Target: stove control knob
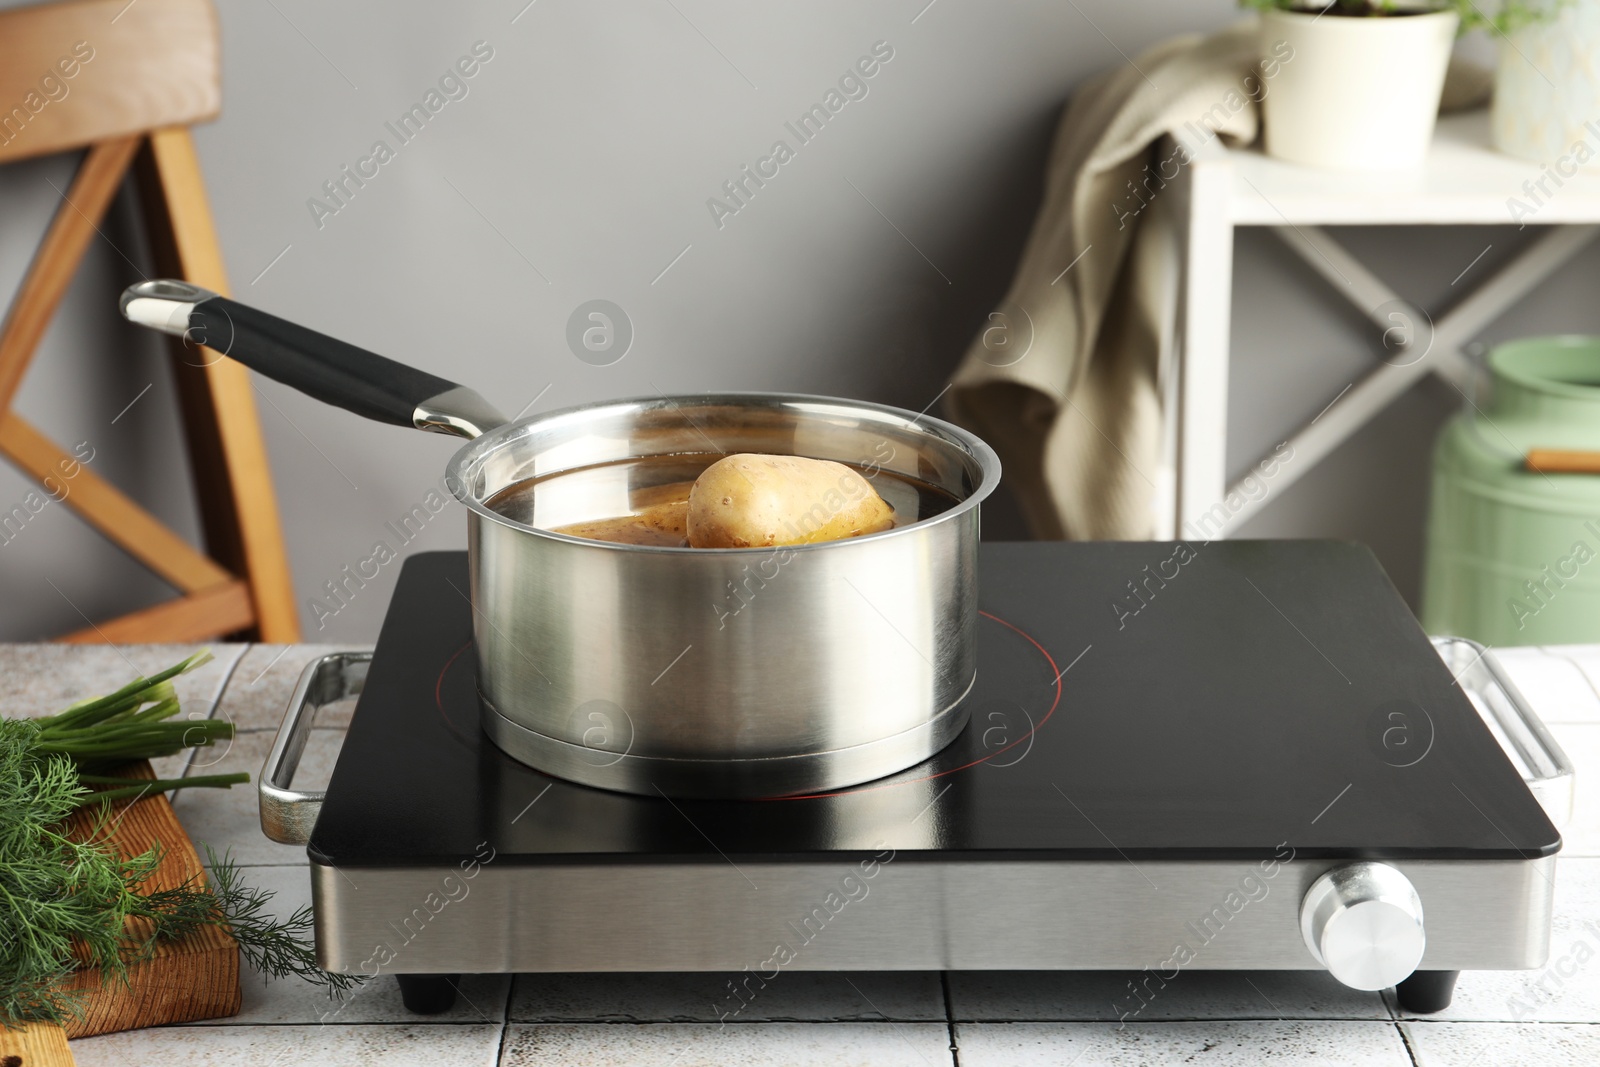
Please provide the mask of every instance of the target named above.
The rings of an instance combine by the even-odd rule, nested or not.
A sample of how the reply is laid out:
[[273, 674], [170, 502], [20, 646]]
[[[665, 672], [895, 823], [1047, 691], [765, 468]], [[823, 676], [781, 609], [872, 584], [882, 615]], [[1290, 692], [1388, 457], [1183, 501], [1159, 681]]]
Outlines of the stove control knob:
[[1300, 907], [1301, 932], [1311, 953], [1340, 983], [1358, 990], [1377, 990], [1392, 986], [1412, 975], [1423, 957], [1425, 941], [1421, 900], [1409, 880], [1396, 868], [1379, 862], [1358, 862], [1330, 869], [1313, 882]]

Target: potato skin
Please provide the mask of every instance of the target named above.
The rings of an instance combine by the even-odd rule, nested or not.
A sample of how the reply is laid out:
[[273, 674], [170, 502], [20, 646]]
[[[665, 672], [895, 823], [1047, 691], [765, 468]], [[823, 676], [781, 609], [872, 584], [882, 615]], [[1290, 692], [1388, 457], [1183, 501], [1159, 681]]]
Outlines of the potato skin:
[[859, 472], [837, 462], [800, 457], [756, 454], [732, 454], [712, 464], [699, 476], [690, 492], [687, 525], [689, 545], [698, 548], [742, 548], [802, 544], [851, 538], [888, 529], [894, 525], [894, 512]]

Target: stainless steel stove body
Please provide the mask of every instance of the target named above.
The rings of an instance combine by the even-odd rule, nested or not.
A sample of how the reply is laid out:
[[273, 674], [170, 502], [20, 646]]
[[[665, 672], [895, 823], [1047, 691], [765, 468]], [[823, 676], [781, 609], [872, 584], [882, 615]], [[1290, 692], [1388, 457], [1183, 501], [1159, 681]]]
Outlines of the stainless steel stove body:
[[[1130, 969], [1161, 983], [1188, 969], [1325, 969], [1357, 989], [1395, 985], [1422, 1011], [1448, 1002], [1454, 971], [1540, 967], [1547, 956], [1559, 823], [1571, 804], [1567, 759], [1488, 655], [1467, 641], [1428, 641], [1364, 548], [1316, 541], [1195, 544], [986, 544], [978, 674], [967, 731], [934, 759], [895, 776], [834, 794], [747, 801], [688, 801], [614, 794], [549, 778], [503, 755], [479, 730], [468, 607], [436, 593], [466, 565], [459, 554], [427, 554], [408, 561], [376, 654], [334, 654], [308, 667], [262, 778], [264, 829], [277, 840], [309, 841], [319, 959], [330, 971], [401, 976], [409, 1000], [427, 1009], [423, 975], [509, 971], [727, 971], [763, 983], [785, 970], [982, 969]], [[317, 706], [362, 693], [327, 796], [294, 793], [287, 785]], [[613, 759], [627, 710], [595, 705], [596, 760]]]

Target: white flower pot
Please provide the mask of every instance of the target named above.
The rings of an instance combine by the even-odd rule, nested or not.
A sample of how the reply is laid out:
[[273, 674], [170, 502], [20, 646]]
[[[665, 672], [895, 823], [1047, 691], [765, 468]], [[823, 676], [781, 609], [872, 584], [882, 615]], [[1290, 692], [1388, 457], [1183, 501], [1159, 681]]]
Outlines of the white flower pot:
[[[1541, 7], [1555, 9], [1555, 16], [1512, 31], [1500, 45], [1491, 118], [1491, 142], [1502, 152], [1533, 161], [1553, 164], [1563, 157], [1571, 157], [1576, 165], [1600, 166], [1600, 140], [1587, 125], [1600, 114], [1600, 0], [1579, 0], [1558, 5], [1545, 0]], [[1587, 143], [1588, 152], [1573, 151], [1579, 143]]]
[[1261, 17], [1260, 36], [1262, 60], [1276, 59], [1280, 66], [1263, 99], [1265, 152], [1282, 159], [1311, 166], [1362, 171], [1406, 169], [1420, 163], [1430, 143], [1458, 20], [1454, 10], [1396, 16], [1354, 17], [1268, 9]]

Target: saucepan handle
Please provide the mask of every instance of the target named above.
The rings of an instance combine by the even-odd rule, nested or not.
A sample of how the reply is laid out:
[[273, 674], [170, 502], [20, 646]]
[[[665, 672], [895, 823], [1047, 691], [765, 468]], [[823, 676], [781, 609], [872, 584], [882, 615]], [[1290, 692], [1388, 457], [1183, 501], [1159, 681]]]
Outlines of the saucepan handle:
[[290, 789], [319, 707], [362, 693], [372, 655], [369, 651], [333, 653], [316, 658], [302, 672], [271, 749], [258, 778], [260, 824], [267, 837], [284, 844], [307, 844], [324, 800], [323, 791], [298, 791]]
[[186, 282], [166, 279], [141, 282], [123, 291], [120, 310], [129, 321], [201, 344], [308, 395], [377, 421], [473, 438], [507, 421], [477, 393], [457, 384], [253, 308]]

